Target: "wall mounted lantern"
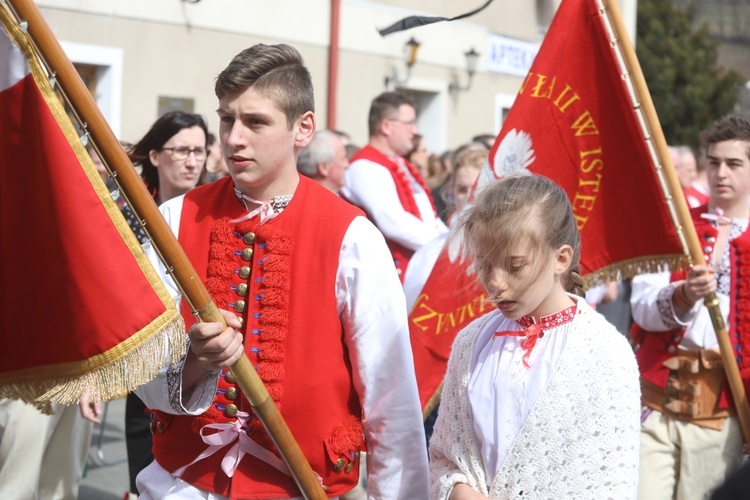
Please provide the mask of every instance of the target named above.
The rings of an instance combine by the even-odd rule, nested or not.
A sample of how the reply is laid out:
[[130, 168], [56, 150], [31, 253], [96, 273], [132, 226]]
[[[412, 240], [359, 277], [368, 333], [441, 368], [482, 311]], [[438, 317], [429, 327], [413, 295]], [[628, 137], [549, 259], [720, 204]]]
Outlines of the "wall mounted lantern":
[[476, 71], [476, 67], [480, 53], [478, 52], [473, 47], [465, 53], [467, 68], [467, 72], [468, 78], [465, 86], [460, 86], [458, 75], [454, 73], [452, 76], [452, 81], [449, 85], [449, 92], [454, 93], [461, 91], [466, 91], [470, 89], [473, 77]]
[[385, 80], [385, 86], [389, 89], [393, 89], [405, 86], [410, 76], [412, 66], [415, 64], [420, 43], [412, 37], [406, 43], [404, 47], [404, 61], [406, 68], [406, 73], [403, 79], [398, 74], [397, 68], [394, 65], [390, 75], [386, 75]]

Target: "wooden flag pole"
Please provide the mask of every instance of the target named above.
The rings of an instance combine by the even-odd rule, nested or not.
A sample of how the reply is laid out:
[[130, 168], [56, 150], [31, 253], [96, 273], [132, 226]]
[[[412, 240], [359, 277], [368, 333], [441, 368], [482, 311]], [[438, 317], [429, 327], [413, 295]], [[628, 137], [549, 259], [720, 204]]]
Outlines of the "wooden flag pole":
[[[684, 196], [668, 152], [667, 144], [640, 66], [621, 17], [616, 0], [600, 0], [603, 6], [603, 15], [608, 16], [614, 36], [613, 45], [616, 51], [618, 46], [628, 73], [626, 77], [631, 79], [638, 100], [633, 105], [640, 106], [650, 137], [645, 137], [652, 143], [669, 192], [668, 200], [674, 207], [678, 223], [678, 232], [682, 230], [689, 254], [691, 265], [705, 265], [705, 258]], [[750, 408], [726, 327], [716, 294], [712, 293], [704, 298], [704, 304], [708, 309], [717, 336], [724, 368], [736, 407], [745, 442], [750, 442]]]
[[[19, 19], [26, 22], [29, 36], [77, 114], [84, 122], [86, 128], [105, 162], [115, 173], [117, 182], [132, 210], [142, 219], [155, 247], [173, 276], [184, 297], [203, 322], [220, 322], [226, 327], [224, 319], [169, 227], [123, 149], [106, 122], [92, 97], [35, 4], [32, 0], [7, 0]], [[320, 481], [313, 471], [260, 378], [245, 355], [231, 369], [243, 391], [290, 470], [293, 477], [305, 498], [317, 500], [327, 498]]]

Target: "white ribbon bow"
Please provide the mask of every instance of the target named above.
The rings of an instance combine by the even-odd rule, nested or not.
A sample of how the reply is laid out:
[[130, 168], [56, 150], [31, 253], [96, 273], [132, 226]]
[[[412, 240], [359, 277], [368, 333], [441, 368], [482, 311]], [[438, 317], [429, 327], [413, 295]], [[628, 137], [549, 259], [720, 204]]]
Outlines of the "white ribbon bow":
[[272, 204], [273, 200], [263, 201], [254, 199], [244, 194], [241, 195], [243, 199], [259, 206], [255, 209], [247, 213], [241, 217], [230, 221], [230, 223], [238, 223], [250, 219], [259, 214], [260, 214], [260, 223], [263, 224], [277, 215]]
[[[234, 443], [232, 447], [228, 450], [221, 462], [221, 468], [228, 477], [232, 477], [245, 454], [249, 454], [265, 462], [287, 475], [291, 475], [286, 463], [274, 454], [253, 441], [245, 431], [246, 419], [250, 414], [243, 412], [239, 412], [236, 421], [232, 423], [208, 424], [201, 428], [200, 433], [203, 442], [209, 445], [203, 452], [190, 463], [174, 472], [175, 476], [181, 476], [187, 468], [204, 459], [214, 454], [227, 445]], [[206, 429], [218, 430], [219, 432], [208, 434], [203, 434]]]
[[708, 220], [713, 221], [720, 225], [726, 225], [731, 224], [733, 219], [723, 215], [723, 210], [717, 207], [713, 211], [716, 213], [704, 213], [699, 216], [702, 218]]

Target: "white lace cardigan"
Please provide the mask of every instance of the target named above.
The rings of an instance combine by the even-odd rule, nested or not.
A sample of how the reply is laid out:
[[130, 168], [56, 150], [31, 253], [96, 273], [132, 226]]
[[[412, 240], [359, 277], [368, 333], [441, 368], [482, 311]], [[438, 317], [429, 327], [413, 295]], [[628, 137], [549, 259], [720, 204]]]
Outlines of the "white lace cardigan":
[[543, 498], [564, 499], [635, 499], [637, 494], [640, 418], [639, 374], [632, 350], [623, 336], [599, 314], [579, 299], [578, 309], [567, 344], [558, 364], [519, 433], [488, 490], [478, 442], [474, 432], [467, 389], [474, 343], [485, 324], [495, 313], [480, 318], [465, 328], [455, 340], [446, 374], [438, 417], [430, 445], [431, 499], [447, 499], [455, 484], [464, 482], [491, 499]]

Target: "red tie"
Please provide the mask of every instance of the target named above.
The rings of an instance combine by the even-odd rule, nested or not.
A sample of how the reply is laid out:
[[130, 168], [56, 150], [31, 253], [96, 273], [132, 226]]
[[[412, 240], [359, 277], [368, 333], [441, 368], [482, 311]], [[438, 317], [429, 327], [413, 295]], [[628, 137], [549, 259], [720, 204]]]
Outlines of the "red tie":
[[535, 323], [530, 326], [525, 330], [519, 331], [499, 331], [494, 334], [494, 336], [508, 336], [525, 337], [520, 344], [525, 351], [523, 358], [523, 364], [527, 369], [531, 369], [528, 362], [531, 352], [536, 344], [538, 338], [543, 337], [544, 333], [540, 325]]

